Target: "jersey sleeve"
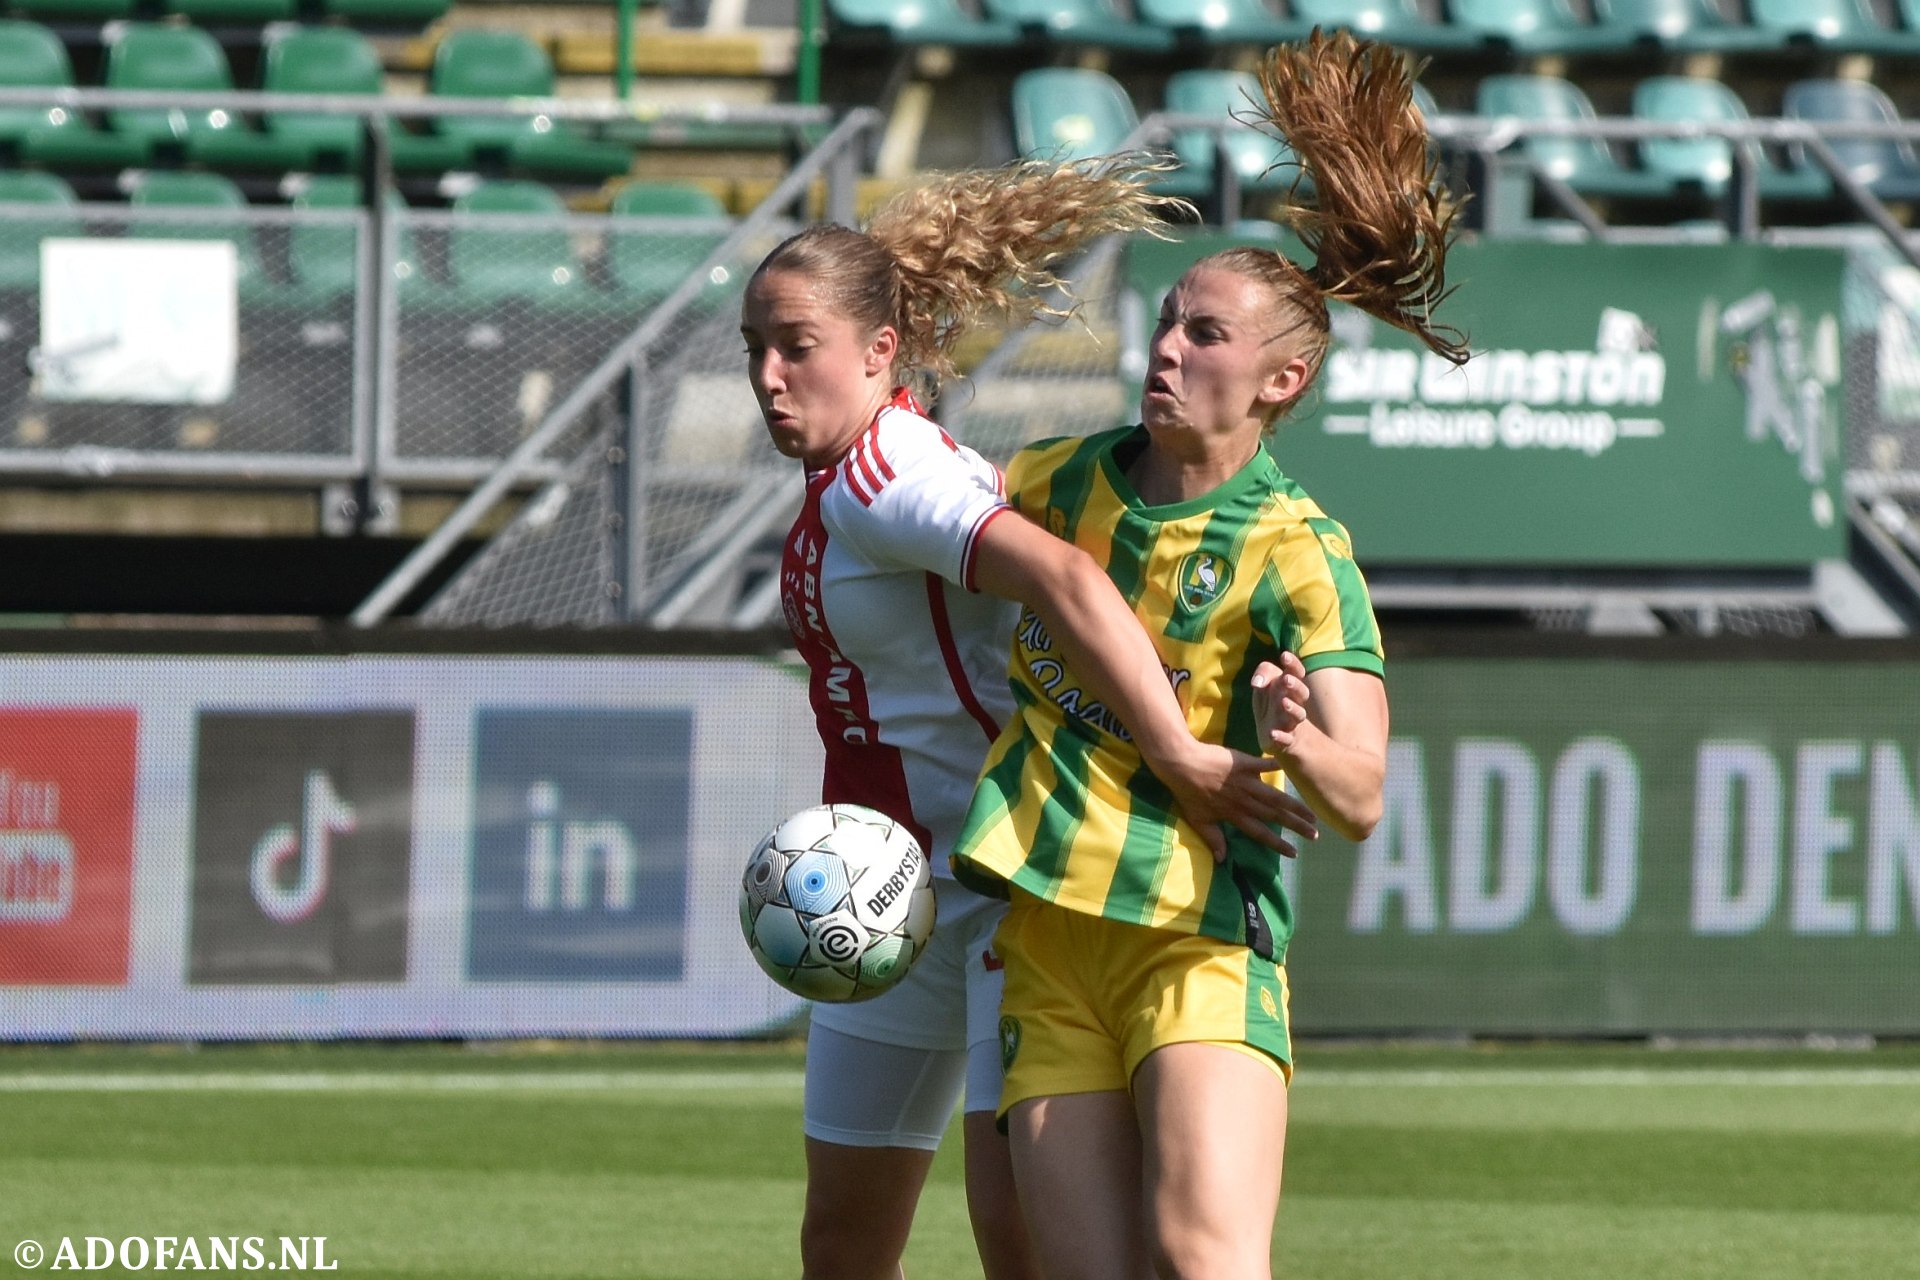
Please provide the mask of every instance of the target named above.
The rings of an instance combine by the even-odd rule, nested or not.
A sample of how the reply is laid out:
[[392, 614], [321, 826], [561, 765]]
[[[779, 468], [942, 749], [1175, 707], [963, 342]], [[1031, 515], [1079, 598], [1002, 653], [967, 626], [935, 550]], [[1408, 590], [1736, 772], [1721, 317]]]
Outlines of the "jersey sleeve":
[[1352, 668], [1384, 676], [1384, 652], [1368, 589], [1354, 558], [1346, 529], [1333, 519], [1317, 516], [1304, 520], [1266, 569], [1281, 616], [1275, 628], [1276, 639], [1300, 658], [1307, 672], [1326, 667]]
[[1041, 445], [1031, 445], [1020, 449], [1008, 463], [1005, 473], [1005, 486], [1008, 501], [1016, 511], [1031, 514], [1035, 496], [1029, 491], [1042, 467], [1046, 451]]
[[883, 419], [879, 429], [863, 435], [845, 461], [846, 481], [830, 515], [837, 530], [869, 563], [924, 570], [974, 591], [974, 561], [980, 535], [993, 520], [1009, 511], [998, 470], [978, 455], [954, 445], [936, 425], [923, 419], [902, 414], [904, 421]]

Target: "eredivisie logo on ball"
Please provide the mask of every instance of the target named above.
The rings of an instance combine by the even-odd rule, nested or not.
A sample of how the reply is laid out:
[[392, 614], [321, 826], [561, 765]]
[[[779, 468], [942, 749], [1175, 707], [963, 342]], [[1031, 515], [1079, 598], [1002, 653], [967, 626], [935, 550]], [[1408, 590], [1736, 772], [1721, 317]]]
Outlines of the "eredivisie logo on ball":
[[805, 809], [780, 824], [755, 850], [743, 875], [740, 902], [742, 930], [757, 963], [781, 986], [811, 1000], [846, 1002], [871, 998], [898, 982], [925, 947], [934, 926], [935, 904], [929, 860], [910, 831], [884, 814], [857, 804], [832, 804]]

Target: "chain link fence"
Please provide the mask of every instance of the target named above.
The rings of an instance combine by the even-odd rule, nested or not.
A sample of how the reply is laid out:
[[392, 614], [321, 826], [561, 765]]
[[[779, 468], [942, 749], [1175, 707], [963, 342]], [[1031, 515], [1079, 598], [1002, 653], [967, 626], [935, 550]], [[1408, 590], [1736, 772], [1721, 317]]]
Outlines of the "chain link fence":
[[[730, 219], [501, 214], [394, 209], [385, 255], [374, 252], [372, 219], [364, 209], [0, 204], [0, 360], [13, 375], [1, 381], [0, 468], [89, 473], [128, 469], [354, 477], [369, 464], [388, 478], [459, 484], [486, 473], [512, 449], [728, 235]], [[214, 344], [181, 313], [189, 288], [169, 292], [148, 258], [99, 257], [98, 265], [45, 277], [42, 256], [76, 244], [98, 257], [101, 246], [230, 245], [234, 278], [230, 373], [197, 387], [177, 386], [181, 349]], [[551, 459], [571, 458], [606, 417], [591, 415], [547, 452]], [[371, 296], [367, 274], [382, 257], [393, 301], [383, 317]], [[125, 278], [103, 289], [102, 270]]]
[[1850, 497], [1864, 508], [1867, 518], [1905, 555], [1914, 574], [1920, 578], [1920, 269], [1900, 256], [1892, 245], [1879, 240], [1862, 244], [1852, 253], [1843, 293], [1848, 437], [1847, 452], [1847, 488]]
[[[353, 212], [14, 204], [0, 207], [0, 358], [7, 372], [0, 421], [0, 467], [92, 472], [134, 456], [225, 458], [238, 470], [271, 471], [276, 465], [331, 460], [344, 475], [356, 464], [356, 397], [371, 338], [352, 283], [366, 217]], [[230, 257], [233, 307], [223, 318], [220, 305], [194, 306], [175, 289], [178, 271], [196, 272]], [[339, 267], [337, 276], [300, 278], [288, 269], [300, 256]], [[215, 255], [178, 253], [193, 246], [217, 246]]]
[[[404, 212], [394, 218], [396, 292], [392, 385], [394, 390], [393, 472], [431, 471], [436, 460], [499, 460], [520, 443], [574, 387], [725, 239], [733, 223], [724, 218], [598, 217], [423, 211]], [[549, 456], [570, 457], [582, 446], [584, 434], [557, 440]]]
[[777, 555], [763, 544], [779, 538], [798, 506], [800, 469], [771, 449], [747, 380], [739, 335], [739, 309], [745, 282], [762, 257], [797, 225], [775, 221], [709, 269], [705, 289], [658, 342], [638, 353], [625, 393], [631, 402], [633, 429], [629, 434], [618, 411], [604, 416], [558, 476], [429, 603], [422, 620], [438, 625], [605, 625], [648, 616], [666, 625], [731, 625], [755, 583], [770, 580]]

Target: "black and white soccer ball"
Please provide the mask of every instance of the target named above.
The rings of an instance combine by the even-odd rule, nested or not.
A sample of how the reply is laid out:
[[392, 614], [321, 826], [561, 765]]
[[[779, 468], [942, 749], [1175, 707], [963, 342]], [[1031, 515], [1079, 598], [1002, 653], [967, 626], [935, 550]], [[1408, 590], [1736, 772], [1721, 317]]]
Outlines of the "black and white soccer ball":
[[929, 942], [936, 920], [930, 861], [911, 832], [884, 814], [863, 806], [845, 803], [808, 807], [779, 824], [756, 848], [745, 870], [739, 899], [741, 924], [749, 948], [762, 969], [786, 990], [815, 1001], [850, 1002], [875, 997], [901, 980]]

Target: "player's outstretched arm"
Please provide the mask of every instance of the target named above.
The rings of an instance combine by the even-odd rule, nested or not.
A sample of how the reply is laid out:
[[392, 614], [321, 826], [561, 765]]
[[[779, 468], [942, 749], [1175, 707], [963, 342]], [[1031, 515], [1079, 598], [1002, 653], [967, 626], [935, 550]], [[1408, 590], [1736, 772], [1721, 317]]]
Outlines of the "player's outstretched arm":
[[1184, 816], [1200, 831], [1219, 860], [1226, 854], [1223, 824], [1230, 824], [1262, 844], [1290, 857], [1297, 851], [1276, 826], [1313, 840], [1319, 832], [1311, 811], [1298, 800], [1266, 782], [1260, 774], [1273, 768], [1272, 761], [1194, 739], [1155, 648], [1121, 595], [1089, 555], [1023, 519], [1001, 517], [986, 525], [976, 549], [975, 582], [984, 591], [1024, 603], [1035, 611], [1088, 691], [1116, 711], [1155, 774], [1171, 789]]
[[1255, 710], [1262, 746], [1280, 761], [1307, 804], [1344, 838], [1357, 841], [1369, 835], [1381, 816], [1389, 715], [1384, 683], [1370, 672], [1334, 667], [1305, 672], [1296, 656], [1285, 654], [1281, 665], [1262, 663], [1253, 676]]

